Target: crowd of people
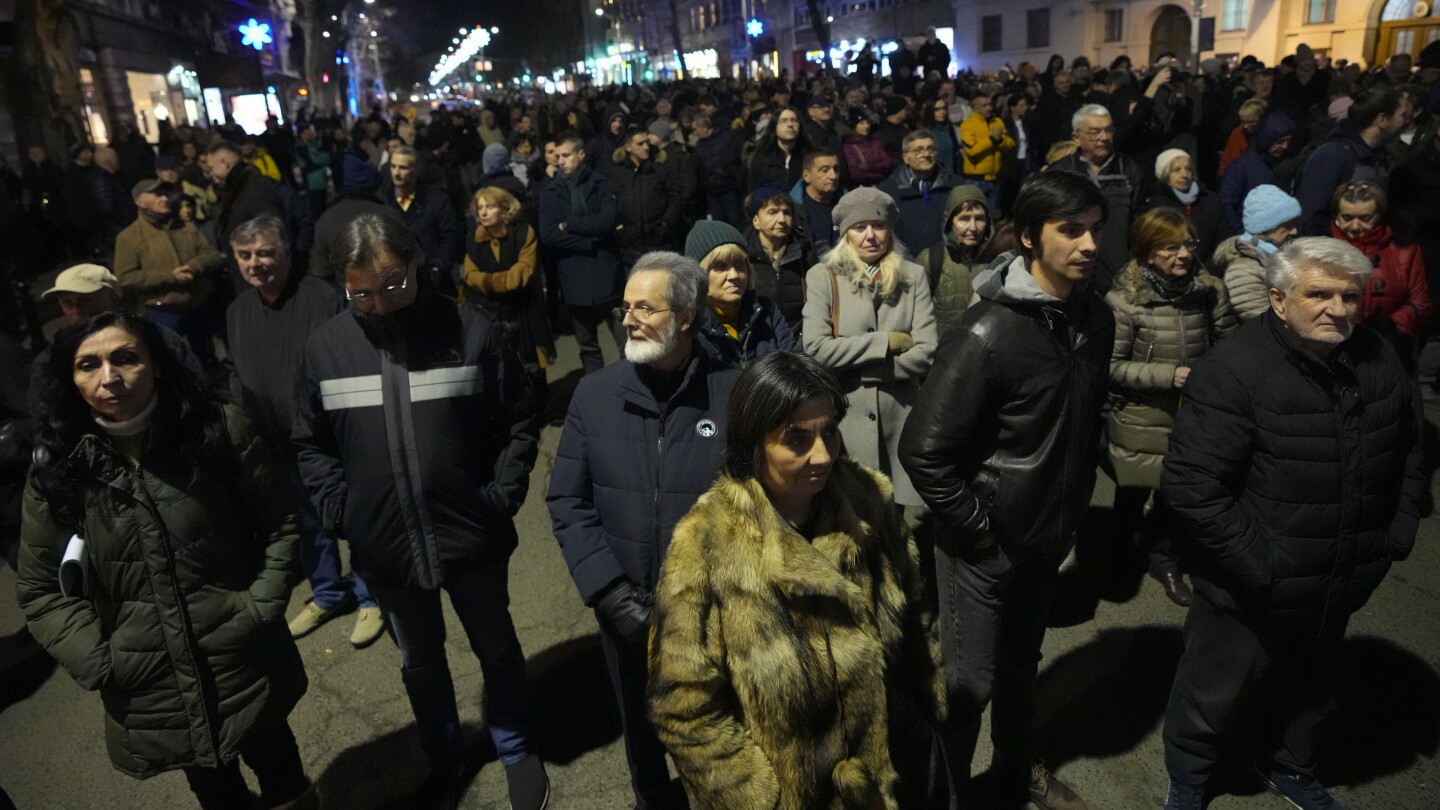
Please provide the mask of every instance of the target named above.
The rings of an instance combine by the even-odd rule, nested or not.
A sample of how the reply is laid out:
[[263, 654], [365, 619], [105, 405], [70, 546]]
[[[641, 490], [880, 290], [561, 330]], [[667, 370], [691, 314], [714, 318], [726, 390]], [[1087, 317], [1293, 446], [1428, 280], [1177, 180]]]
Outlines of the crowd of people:
[[[1417, 359], [1431, 329], [1430, 272], [1440, 269], [1440, 46], [1373, 68], [1324, 61], [1304, 45], [1273, 67], [1257, 61], [1091, 65], [1086, 58], [950, 77], [941, 44], [891, 56], [889, 78], [859, 57], [851, 73], [594, 88], [549, 96], [516, 93], [373, 114], [349, 127], [313, 116], [251, 136], [230, 127], [165, 127], [156, 146], [122, 132], [112, 146], [74, 145], [63, 168], [30, 144], [20, 172], [0, 168], [13, 271], [33, 279], [62, 268], [39, 299], [65, 321], [49, 347], [0, 334], [0, 531], [31, 634], [82, 686], [102, 692], [111, 761], [132, 777], [182, 769], [202, 808], [252, 807], [239, 761], [255, 772], [264, 808], [319, 807], [286, 717], [308, 687], [296, 640], [351, 612], [357, 649], [390, 633], [431, 771], [419, 804], [454, 808], [468, 772], [439, 594], [446, 592], [483, 673], [487, 723], [515, 810], [546, 807], [551, 785], [526, 717], [525, 658], [509, 612], [508, 569], [546, 415], [558, 335], [573, 334], [583, 374], [564, 415], [545, 503], [579, 598], [594, 611], [623, 732], [636, 808], [980, 807], [970, 777], [983, 713], [990, 706], [996, 792], [982, 806], [1087, 807], [1040, 759], [1034, 689], [1051, 598], [1101, 471], [1117, 484], [1111, 544], [1135, 553], [1185, 615], [1185, 649], [1165, 714], [1166, 810], [1196, 810], [1257, 689], [1284, 684], [1269, 712], [1283, 730], [1256, 769], [1266, 786], [1304, 810], [1341, 807], [1315, 777], [1316, 745], [1347, 620], [1412, 545], [1427, 500]], [[287, 619], [290, 593], [303, 575], [313, 596]]]

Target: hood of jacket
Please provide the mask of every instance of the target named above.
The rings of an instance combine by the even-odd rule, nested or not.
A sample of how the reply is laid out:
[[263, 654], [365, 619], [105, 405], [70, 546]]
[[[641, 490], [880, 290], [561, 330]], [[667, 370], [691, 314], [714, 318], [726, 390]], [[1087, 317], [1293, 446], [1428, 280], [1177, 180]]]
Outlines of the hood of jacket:
[[995, 214], [980, 188], [970, 183], [962, 183], [949, 191], [941, 224], [941, 230], [946, 247], [953, 259], [959, 259], [964, 249], [954, 241], [953, 231], [948, 225], [962, 205], [976, 201], [983, 206], [987, 217], [987, 223], [985, 232], [979, 244], [971, 251], [971, 255], [978, 256], [982, 253], [994, 234]]
[[988, 268], [976, 276], [974, 283], [976, 294], [983, 299], [1009, 305], [1021, 304], [1032, 305], [1063, 305], [1065, 301], [1043, 291], [1028, 270], [1025, 256], [1014, 252], [1007, 252], [997, 257]]
[[1251, 142], [1251, 146], [1255, 151], [1264, 153], [1277, 141], [1281, 138], [1295, 133], [1297, 128], [1294, 120], [1282, 112], [1271, 112], [1263, 117]]

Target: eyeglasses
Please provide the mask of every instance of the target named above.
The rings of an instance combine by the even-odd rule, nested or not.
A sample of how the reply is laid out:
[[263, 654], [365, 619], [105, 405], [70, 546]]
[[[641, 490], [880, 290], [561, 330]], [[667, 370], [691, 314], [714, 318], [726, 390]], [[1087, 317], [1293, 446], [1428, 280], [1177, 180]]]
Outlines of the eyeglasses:
[[643, 305], [632, 307], [622, 306], [613, 307], [612, 313], [617, 322], [623, 322], [627, 315], [634, 313], [637, 319], [641, 321], [647, 322], [655, 315], [662, 313], [671, 311], [671, 309], [653, 309], [649, 306]]
[[908, 150], [907, 151], [912, 154], [922, 155], [929, 154], [933, 155], [938, 153], [938, 149], [934, 146], [930, 146], [928, 147], [915, 147]]
[[408, 275], [398, 284], [384, 287], [377, 291], [351, 291], [347, 286], [345, 290], [346, 300], [359, 305], [363, 305], [372, 301], [379, 297], [389, 297], [405, 290], [408, 285]]
[[1198, 253], [1199, 245], [1199, 241], [1187, 241], [1189, 242], [1178, 243], [1167, 245], [1162, 247], [1157, 250], [1157, 254], [1168, 256], [1177, 255], [1182, 248], [1192, 254]]

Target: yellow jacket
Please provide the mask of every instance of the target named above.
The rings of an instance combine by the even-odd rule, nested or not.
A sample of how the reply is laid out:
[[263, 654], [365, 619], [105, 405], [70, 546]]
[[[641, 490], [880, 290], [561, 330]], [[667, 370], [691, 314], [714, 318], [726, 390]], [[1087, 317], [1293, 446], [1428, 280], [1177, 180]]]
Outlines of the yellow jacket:
[[257, 146], [256, 151], [246, 160], [265, 176], [277, 182], [281, 181], [281, 174], [278, 165], [272, 156], [262, 147]]
[[[985, 118], [977, 113], [973, 113], [960, 124], [962, 163], [962, 173], [968, 176], [976, 176], [988, 181], [996, 180], [1001, 169], [1002, 153], [1016, 149], [1016, 144], [1000, 117]], [[1002, 127], [1003, 139], [997, 142], [990, 137], [990, 127], [997, 124]]]

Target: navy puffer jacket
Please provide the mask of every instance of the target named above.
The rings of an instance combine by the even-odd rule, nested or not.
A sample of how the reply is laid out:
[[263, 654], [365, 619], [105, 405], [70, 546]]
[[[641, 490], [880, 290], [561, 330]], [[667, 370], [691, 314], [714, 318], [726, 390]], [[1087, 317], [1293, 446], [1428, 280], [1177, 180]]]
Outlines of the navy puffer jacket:
[[740, 303], [743, 325], [737, 337], [731, 337], [719, 317], [708, 308], [700, 312], [698, 330], [702, 338], [699, 345], [722, 365], [740, 367], [776, 351], [798, 351], [798, 341], [790, 329], [783, 315], [770, 299], [748, 291]]

